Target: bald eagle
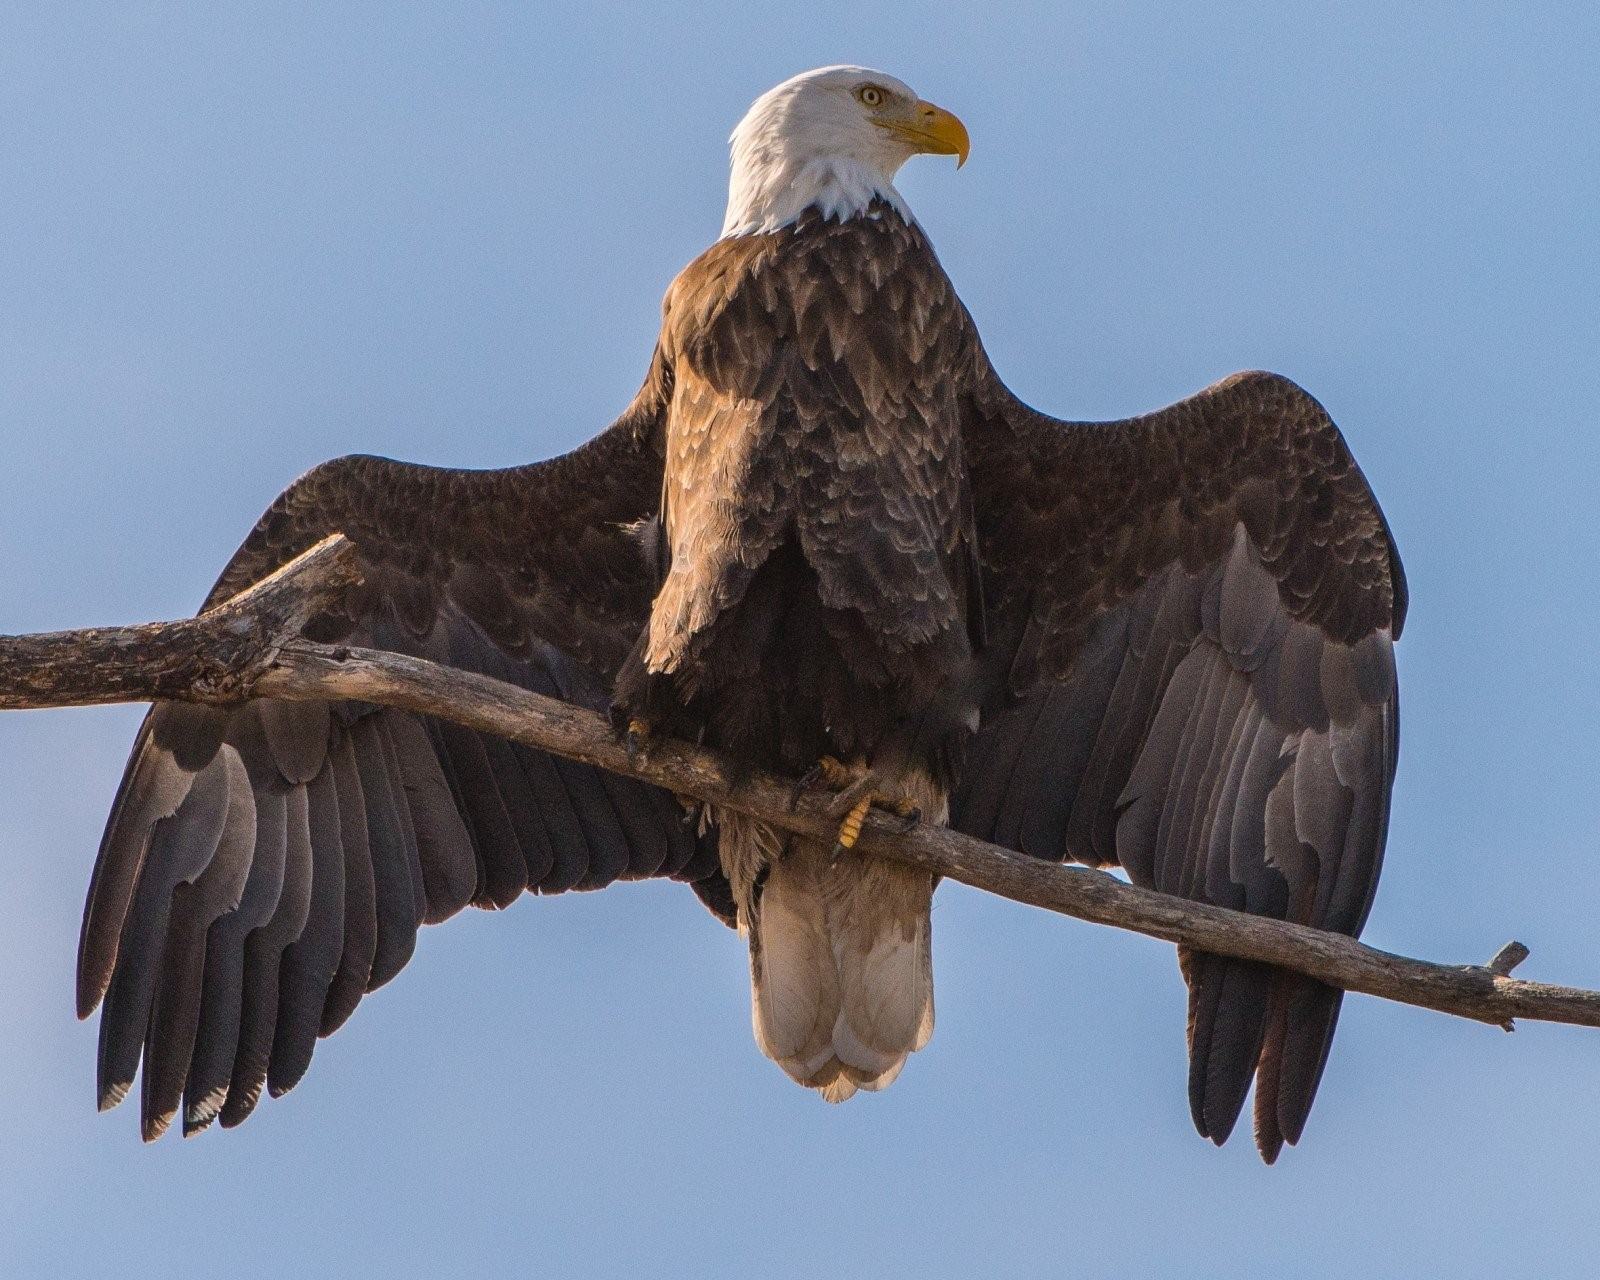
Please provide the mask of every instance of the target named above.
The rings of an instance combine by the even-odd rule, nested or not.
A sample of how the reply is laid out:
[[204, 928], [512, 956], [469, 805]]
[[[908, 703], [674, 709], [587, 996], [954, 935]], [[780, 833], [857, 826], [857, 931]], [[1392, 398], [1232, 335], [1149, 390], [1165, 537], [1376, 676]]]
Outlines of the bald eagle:
[[[973, 322], [892, 180], [913, 154], [967, 155], [964, 125], [881, 71], [836, 66], [799, 75], [761, 96], [735, 130], [724, 234], [671, 284], [644, 385], [614, 425], [568, 456], [502, 471], [445, 470], [356, 455], [316, 466], [273, 502], [223, 572], [204, 607], [227, 599], [335, 530], [356, 544], [365, 577], [304, 633], [429, 657], [609, 712], [635, 745], [678, 734], [833, 792], [839, 839], [816, 843], [726, 811], [693, 824], [665, 791], [438, 721], [365, 704], [250, 701], [233, 707], [157, 704], [141, 727], [103, 838], [84, 914], [77, 985], [81, 1016], [102, 1004], [97, 1081], [102, 1108], [128, 1094], [142, 1059], [142, 1133], [233, 1125], [301, 1079], [315, 1046], [411, 957], [417, 928], [461, 909], [643, 877], [676, 878], [749, 939], [756, 1041], [794, 1079], [832, 1101], [889, 1084], [933, 1032], [929, 874], [853, 851], [863, 812], [874, 803], [1048, 860], [1121, 867], [1137, 885], [1355, 936], [1366, 918], [1380, 870], [1398, 742], [1394, 641], [1407, 607], [1402, 569], [1382, 513], [1339, 432], [1315, 400], [1282, 376], [1245, 372], [1146, 417], [1107, 423], [1062, 422], [1021, 404], [992, 370]], [[1180, 950], [1189, 996], [1190, 1104], [1200, 1134], [1223, 1143], [1255, 1082], [1255, 1140], [1268, 1162], [1300, 1136], [1327, 1057], [1342, 992], [1263, 964]]]

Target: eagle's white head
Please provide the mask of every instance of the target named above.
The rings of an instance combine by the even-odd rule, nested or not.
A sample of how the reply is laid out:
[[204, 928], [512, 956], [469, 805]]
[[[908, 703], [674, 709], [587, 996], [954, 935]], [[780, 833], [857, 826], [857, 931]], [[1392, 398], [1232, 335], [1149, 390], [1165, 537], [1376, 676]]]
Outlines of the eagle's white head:
[[954, 114], [921, 99], [905, 83], [882, 72], [854, 66], [835, 66], [804, 72], [770, 90], [757, 99], [731, 135], [732, 169], [723, 237], [773, 231], [794, 222], [806, 208], [816, 207], [823, 217], [842, 220], [865, 210], [875, 197], [885, 200], [909, 219], [909, 213], [892, 180], [905, 161], [917, 153], [953, 154], [964, 164], [969, 148], [967, 130]]

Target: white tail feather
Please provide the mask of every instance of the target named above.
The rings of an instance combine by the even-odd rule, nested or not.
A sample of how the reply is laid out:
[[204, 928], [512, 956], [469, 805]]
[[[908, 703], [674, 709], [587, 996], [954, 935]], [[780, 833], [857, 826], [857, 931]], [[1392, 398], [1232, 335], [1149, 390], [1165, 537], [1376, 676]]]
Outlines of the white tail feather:
[[774, 868], [762, 890], [757, 921], [751, 935], [753, 1027], [759, 1047], [797, 1081], [808, 1085], [825, 1073], [830, 1080], [836, 1072], [825, 1072], [834, 1059], [833, 1030], [839, 1011], [839, 992], [822, 899], [803, 867], [789, 868], [787, 859]]
[[835, 859], [825, 846], [797, 840], [771, 867], [762, 888], [751, 932], [753, 1021], [758, 1045], [796, 1081], [819, 1090], [827, 1101], [842, 1101], [860, 1089], [883, 1089], [897, 1077], [908, 1055], [928, 1043], [933, 1027], [930, 921], [932, 882], [927, 874], [889, 862], [856, 855]]

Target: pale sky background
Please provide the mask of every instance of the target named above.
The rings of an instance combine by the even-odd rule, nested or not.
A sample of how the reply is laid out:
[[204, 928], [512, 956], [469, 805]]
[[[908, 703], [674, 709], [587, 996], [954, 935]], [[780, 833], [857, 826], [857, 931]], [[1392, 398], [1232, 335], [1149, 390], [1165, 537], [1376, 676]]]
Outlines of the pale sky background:
[[[1028, 400], [1070, 416], [1117, 416], [1160, 406], [1240, 367], [1271, 367], [1312, 389], [1340, 423], [1390, 517], [1414, 590], [1400, 661], [1406, 711], [1389, 858], [1367, 939], [1441, 961], [1481, 962], [1512, 935], [1533, 947], [1524, 975], [1600, 988], [1600, 677], [1596, 674], [1600, 377], [1600, 8], [1592, 4], [1248, 3], [538, 5], [11, 3], [0, 28], [0, 632], [131, 621], [189, 612], [268, 499], [318, 459], [356, 450], [447, 464], [504, 465], [566, 450], [610, 421], [643, 376], [665, 284], [719, 229], [729, 129], [755, 94], [800, 69], [837, 60], [879, 65], [965, 118], [972, 163], [914, 160], [902, 182], [1006, 378]], [[1515, 1034], [1352, 996], [1304, 1142], [1266, 1170], [1243, 1131], [1220, 1153], [1193, 1134], [1184, 1097], [1183, 991], [1170, 947], [944, 887], [935, 910], [939, 1033], [888, 1093], [831, 1109], [791, 1084], [753, 1047], [742, 944], [678, 885], [635, 886], [469, 914], [423, 934], [415, 962], [322, 1047], [305, 1082], [236, 1131], [141, 1146], [133, 1107], [94, 1114], [95, 1027], [72, 1019], [72, 953], [92, 856], [138, 712], [116, 708], [0, 715], [0, 1274], [82, 1276], [586, 1275], [819, 1276], [1593, 1276], [1600, 1228], [1600, 1033], [1530, 1024]]]

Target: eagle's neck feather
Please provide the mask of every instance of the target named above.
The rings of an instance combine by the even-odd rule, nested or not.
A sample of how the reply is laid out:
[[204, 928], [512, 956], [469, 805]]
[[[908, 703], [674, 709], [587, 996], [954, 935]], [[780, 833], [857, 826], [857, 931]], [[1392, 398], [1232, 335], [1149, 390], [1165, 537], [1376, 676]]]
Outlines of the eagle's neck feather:
[[822, 219], [841, 221], [867, 213], [875, 200], [884, 202], [910, 223], [911, 213], [890, 179], [876, 167], [846, 156], [792, 157], [753, 147], [741, 153], [737, 140], [722, 238], [773, 232], [796, 222], [807, 210], [815, 209]]

